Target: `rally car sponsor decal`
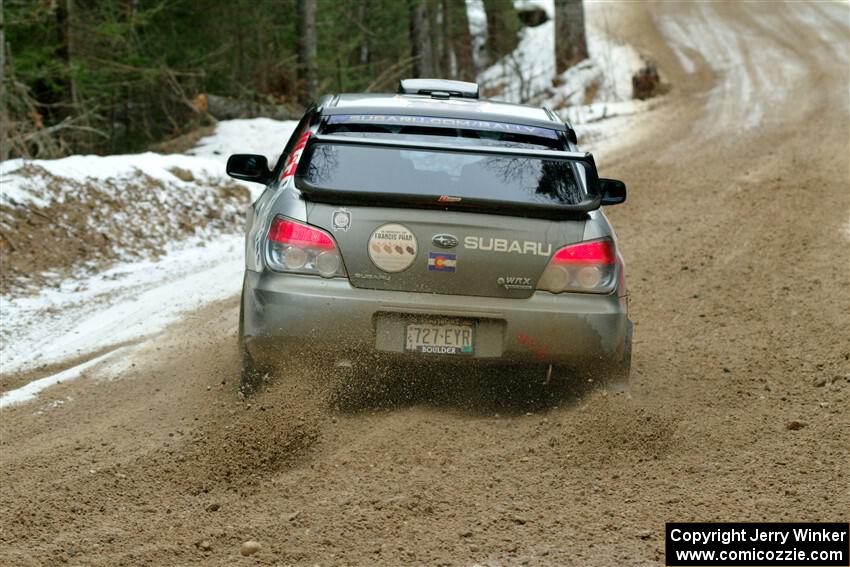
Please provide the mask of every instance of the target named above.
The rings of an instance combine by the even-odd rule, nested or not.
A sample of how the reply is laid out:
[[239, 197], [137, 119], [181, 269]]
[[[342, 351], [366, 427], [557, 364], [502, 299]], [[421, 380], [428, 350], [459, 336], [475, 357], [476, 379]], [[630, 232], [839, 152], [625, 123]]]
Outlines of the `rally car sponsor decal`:
[[400, 272], [408, 268], [414, 262], [417, 252], [417, 242], [414, 234], [403, 225], [390, 223], [379, 227], [372, 233], [368, 243], [368, 254], [374, 265], [383, 271], [391, 273]]
[[452, 273], [456, 271], [457, 263], [456, 254], [452, 254], [439, 252], [429, 252], [428, 269], [430, 271], [447, 272]]
[[347, 232], [351, 225], [351, 212], [344, 208], [340, 208], [332, 213], [332, 226], [334, 231], [340, 231]]
[[292, 177], [297, 169], [301, 156], [308, 140], [312, 132], [309, 129], [302, 134], [292, 152], [288, 158], [282, 171], [280, 177], [280, 181], [283, 182]]
[[[367, 123], [383, 125], [415, 125], [435, 127], [449, 127], [474, 130], [509, 132], [553, 139], [557, 139], [559, 135], [557, 130], [527, 125], [491, 121], [485, 120], [448, 117], [438, 117], [380, 114], [353, 114], [349, 115], [331, 115], [328, 120], [328, 124], [351, 123]], [[438, 104], [445, 104], [443, 101]]]

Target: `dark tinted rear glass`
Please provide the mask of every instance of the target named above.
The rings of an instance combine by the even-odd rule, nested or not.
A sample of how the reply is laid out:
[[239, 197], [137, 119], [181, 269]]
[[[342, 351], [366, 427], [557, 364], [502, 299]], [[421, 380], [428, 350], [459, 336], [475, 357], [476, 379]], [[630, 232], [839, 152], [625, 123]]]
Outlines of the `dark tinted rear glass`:
[[433, 149], [415, 149], [323, 143], [314, 146], [301, 170], [304, 179], [314, 186], [340, 191], [437, 196], [445, 195], [464, 198], [545, 205], [574, 205], [582, 202], [586, 196], [581, 180], [584, 176], [581, 163], [563, 159], [500, 155]]

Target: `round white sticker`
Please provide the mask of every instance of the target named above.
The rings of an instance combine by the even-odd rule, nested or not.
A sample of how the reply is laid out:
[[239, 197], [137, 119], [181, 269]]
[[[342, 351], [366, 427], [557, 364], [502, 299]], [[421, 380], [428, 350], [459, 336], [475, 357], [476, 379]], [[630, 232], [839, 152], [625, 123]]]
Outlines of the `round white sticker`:
[[368, 243], [368, 254], [374, 265], [383, 271], [392, 273], [404, 271], [413, 263], [417, 254], [417, 243], [414, 234], [407, 228], [399, 224], [388, 224], [378, 227], [372, 234]]

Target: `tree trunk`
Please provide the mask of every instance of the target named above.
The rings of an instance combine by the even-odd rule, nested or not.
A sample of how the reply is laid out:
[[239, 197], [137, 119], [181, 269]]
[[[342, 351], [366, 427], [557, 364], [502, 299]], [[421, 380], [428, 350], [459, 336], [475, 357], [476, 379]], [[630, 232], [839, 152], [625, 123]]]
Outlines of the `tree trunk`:
[[[370, 35], [364, 32], [359, 46], [359, 51], [358, 58], [359, 64], [364, 72], [370, 60], [370, 56], [371, 52], [370, 47]], [[359, 24], [364, 28], [366, 27], [368, 21], [370, 9], [370, 0], [360, 0], [357, 4], [357, 16]]]
[[511, 0], [483, 0], [487, 21], [487, 43], [486, 47], [489, 63], [492, 64], [513, 51], [518, 45], [519, 18]]
[[431, 43], [430, 25], [427, 6], [424, 0], [409, 0], [411, 53], [414, 58], [414, 73], [416, 77], [434, 77], [434, 70]]
[[452, 57], [449, 32], [450, 28], [450, 20], [446, 9], [445, 0], [432, 0], [430, 5], [433, 16], [433, 27], [434, 31], [432, 44], [433, 48], [434, 75], [443, 78], [454, 78], [453, 72]]
[[59, 46], [57, 50], [57, 56], [63, 62], [65, 74], [65, 79], [72, 108], [68, 113], [73, 115], [76, 109], [78, 95], [72, 69], [72, 64], [73, 50], [71, 20], [73, 8], [73, 0], [61, 0], [58, 4], [58, 8], [56, 12], [57, 24], [59, 36]]
[[300, 57], [299, 74], [304, 86], [305, 93], [304, 102], [308, 104], [316, 99], [317, 91], [317, 47], [316, 24], [316, 0], [299, 0], [298, 4], [299, 10], [299, 52]]
[[4, 0], [0, 0], [0, 162], [6, 160], [9, 154], [8, 146], [6, 142], [7, 136], [7, 109], [5, 68], [6, 64], [5, 57], [6, 50], [5, 41]]
[[555, 0], [555, 21], [556, 25], [555, 42], [556, 70], [558, 74], [588, 57], [584, 18], [584, 13], [582, 0]]
[[476, 72], [473, 56], [473, 43], [469, 28], [469, 23], [465, 3], [452, 0], [443, 0], [443, 10], [448, 37], [449, 55], [452, 59], [452, 78], [460, 80], [475, 81]]

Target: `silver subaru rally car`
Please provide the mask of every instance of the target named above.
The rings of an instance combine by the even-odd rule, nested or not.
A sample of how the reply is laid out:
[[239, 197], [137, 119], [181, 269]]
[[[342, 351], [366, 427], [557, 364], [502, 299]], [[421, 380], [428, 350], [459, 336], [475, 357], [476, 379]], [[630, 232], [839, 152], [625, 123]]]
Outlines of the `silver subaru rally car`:
[[402, 80], [397, 94], [350, 94], [325, 96], [303, 116], [273, 169], [262, 155], [230, 155], [226, 170], [233, 178], [267, 185], [248, 212], [245, 273], [241, 304], [239, 341], [243, 358], [242, 389], [253, 389], [268, 370], [294, 356], [312, 352], [339, 366], [381, 357], [438, 363], [522, 365], [539, 369], [541, 379], [550, 380], [554, 369], [605, 380], [621, 388], [628, 381], [631, 354], [631, 333], [623, 262], [613, 230], [599, 206], [623, 203], [627, 193], [623, 182], [599, 178], [592, 154], [577, 151], [575, 132], [548, 109], [479, 100], [477, 84], [433, 79]]

